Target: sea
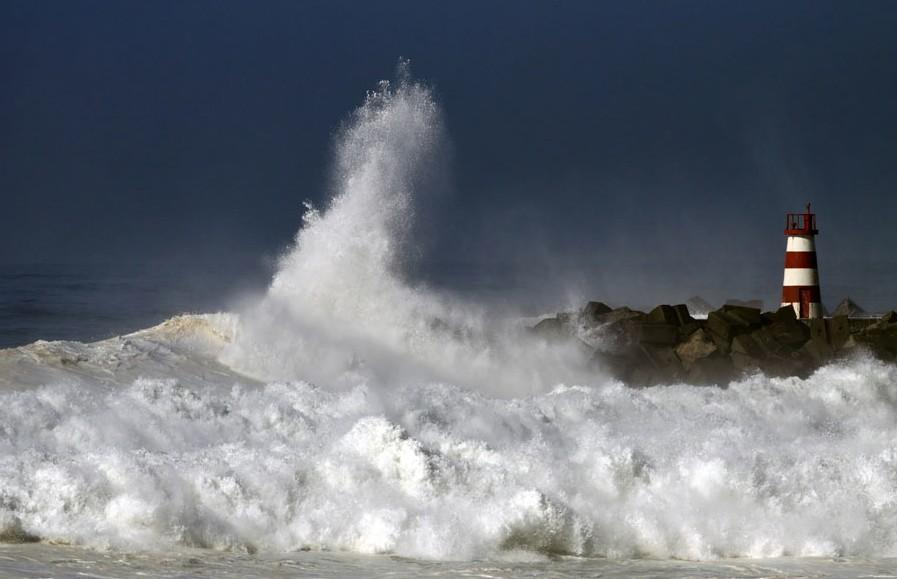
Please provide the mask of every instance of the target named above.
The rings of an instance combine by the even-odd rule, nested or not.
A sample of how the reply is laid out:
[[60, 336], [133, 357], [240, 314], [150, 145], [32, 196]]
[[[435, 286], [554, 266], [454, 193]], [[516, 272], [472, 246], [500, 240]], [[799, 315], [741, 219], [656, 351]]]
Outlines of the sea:
[[606, 343], [600, 331], [584, 328], [573, 342], [549, 343], [525, 331], [533, 317], [412, 281], [405, 268], [414, 247], [413, 208], [427, 201], [427, 180], [444, 135], [441, 111], [428, 88], [403, 75], [372, 90], [336, 138], [333, 195], [326, 207], [307, 206], [294, 239], [270, 268], [243, 272], [207, 264], [185, 272], [150, 266], [27, 265], [3, 267], [0, 279], [0, 577], [897, 577], [897, 367], [862, 354], [822, 367], [809, 377], [769, 377], [757, 372], [712, 388], [676, 383], [650, 387], [619, 382], [589, 360]]

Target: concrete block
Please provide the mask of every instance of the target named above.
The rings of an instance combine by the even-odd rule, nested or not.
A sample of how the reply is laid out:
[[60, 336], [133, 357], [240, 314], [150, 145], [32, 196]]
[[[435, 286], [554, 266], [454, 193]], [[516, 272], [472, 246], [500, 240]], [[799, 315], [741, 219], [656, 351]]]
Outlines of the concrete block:
[[678, 326], [680, 322], [675, 309], [669, 305], [659, 305], [653, 309], [644, 317], [644, 321], [654, 323], [660, 323], [674, 325]]
[[752, 334], [741, 334], [733, 338], [731, 349], [733, 355], [739, 354], [753, 358], [758, 360], [766, 357], [767, 353], [766, 349], [754, 338]]
[[826, 321], [826, 331], [829, 339], [829, 343], [833, 349], [840, 350], [851, 336], [849, 319], [847, 315], [838, 315]]
[[581, 318], [588, 323], [598, 323], [604, 315], [609, 313], [613, 310], [607, 305], [602, 302], [594, 301], [589, 301], [581, 312]]
[[720, 309], [732, 318], [733, 318], [739, 321], [742, 325], [759, 327], [763, 322], [760, 309], [742, 306], [730, 305], [725, 305]]
[[639, 343], [646, 344], [667, 345], [671, 346], [676, 344], [679, 338], [678, 329], [676, 325], [664, 323], [655, 323], [647, 322], [638, 322], [633, 325], [635, 338]]
[[675, 353], [681, 361], [685, 369], [690, 369], [697, 360], [713, 355], [719, 352], [719, 348], [711, 338], [702, 330], [699, 329], [692, 333], [688, 340], [678, 345], [675, 349]]

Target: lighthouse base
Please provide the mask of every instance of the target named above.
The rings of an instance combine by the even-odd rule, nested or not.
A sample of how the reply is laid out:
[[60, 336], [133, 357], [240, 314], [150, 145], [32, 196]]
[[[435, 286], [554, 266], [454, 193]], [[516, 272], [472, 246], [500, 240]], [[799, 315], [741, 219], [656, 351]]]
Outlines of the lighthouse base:
[[801, 319], [819, 319], [825, 317], [821, 303], [815, 302], [783, 302], [780, 307], [790, 306], [793, 308], [796, 316]]

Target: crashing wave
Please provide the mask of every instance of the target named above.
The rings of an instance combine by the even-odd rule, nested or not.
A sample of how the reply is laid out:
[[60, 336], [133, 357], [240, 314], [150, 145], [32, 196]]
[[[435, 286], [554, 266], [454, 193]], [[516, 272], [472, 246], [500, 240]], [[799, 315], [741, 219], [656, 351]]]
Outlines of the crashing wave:
[[238, 313], [177, 317], [151, 329], [95, 343], [43, 342], [0, 352], [0, 541], [42, 540], [138, 550], [191, 546], [249, 551], [344, 550], [439, 559], [473, 559], [520, 551], [614, 557], [650, 556], [695, 559], [797, 555], [896, 555], [897, 547], [897, 367], [862, 358], [823, 368], [807, 379], [751, 376], [724, 389], [672, 385], [647, 389], [630, 389], [586, 367], [578, 348], [531, 341], [477, 308], [408, 283], [403, 273], [415, 200], [427, 188], [428, 168], [444, 137], [440, 112], [429, 90], [406, 76], [371, 93], [339, 137], [333, 200], [325, 211], [309, 211], [265, 298]]

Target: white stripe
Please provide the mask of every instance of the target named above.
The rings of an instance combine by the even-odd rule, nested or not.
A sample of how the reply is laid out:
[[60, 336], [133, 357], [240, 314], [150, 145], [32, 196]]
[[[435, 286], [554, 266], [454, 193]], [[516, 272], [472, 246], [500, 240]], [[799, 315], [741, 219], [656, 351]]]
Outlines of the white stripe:
[[785, 268], [783, 286], [818, 286], [818, 273], [816, 269], [804, 268]]
[[813, 236], [788, 236], [787, 240], [786, 251], [791, 252], [808, 252], [815, 251], [815, 244]]
[[813, 302], [809, 304], [809, 318], [822, 318], [822, 309], [821, 304]]

